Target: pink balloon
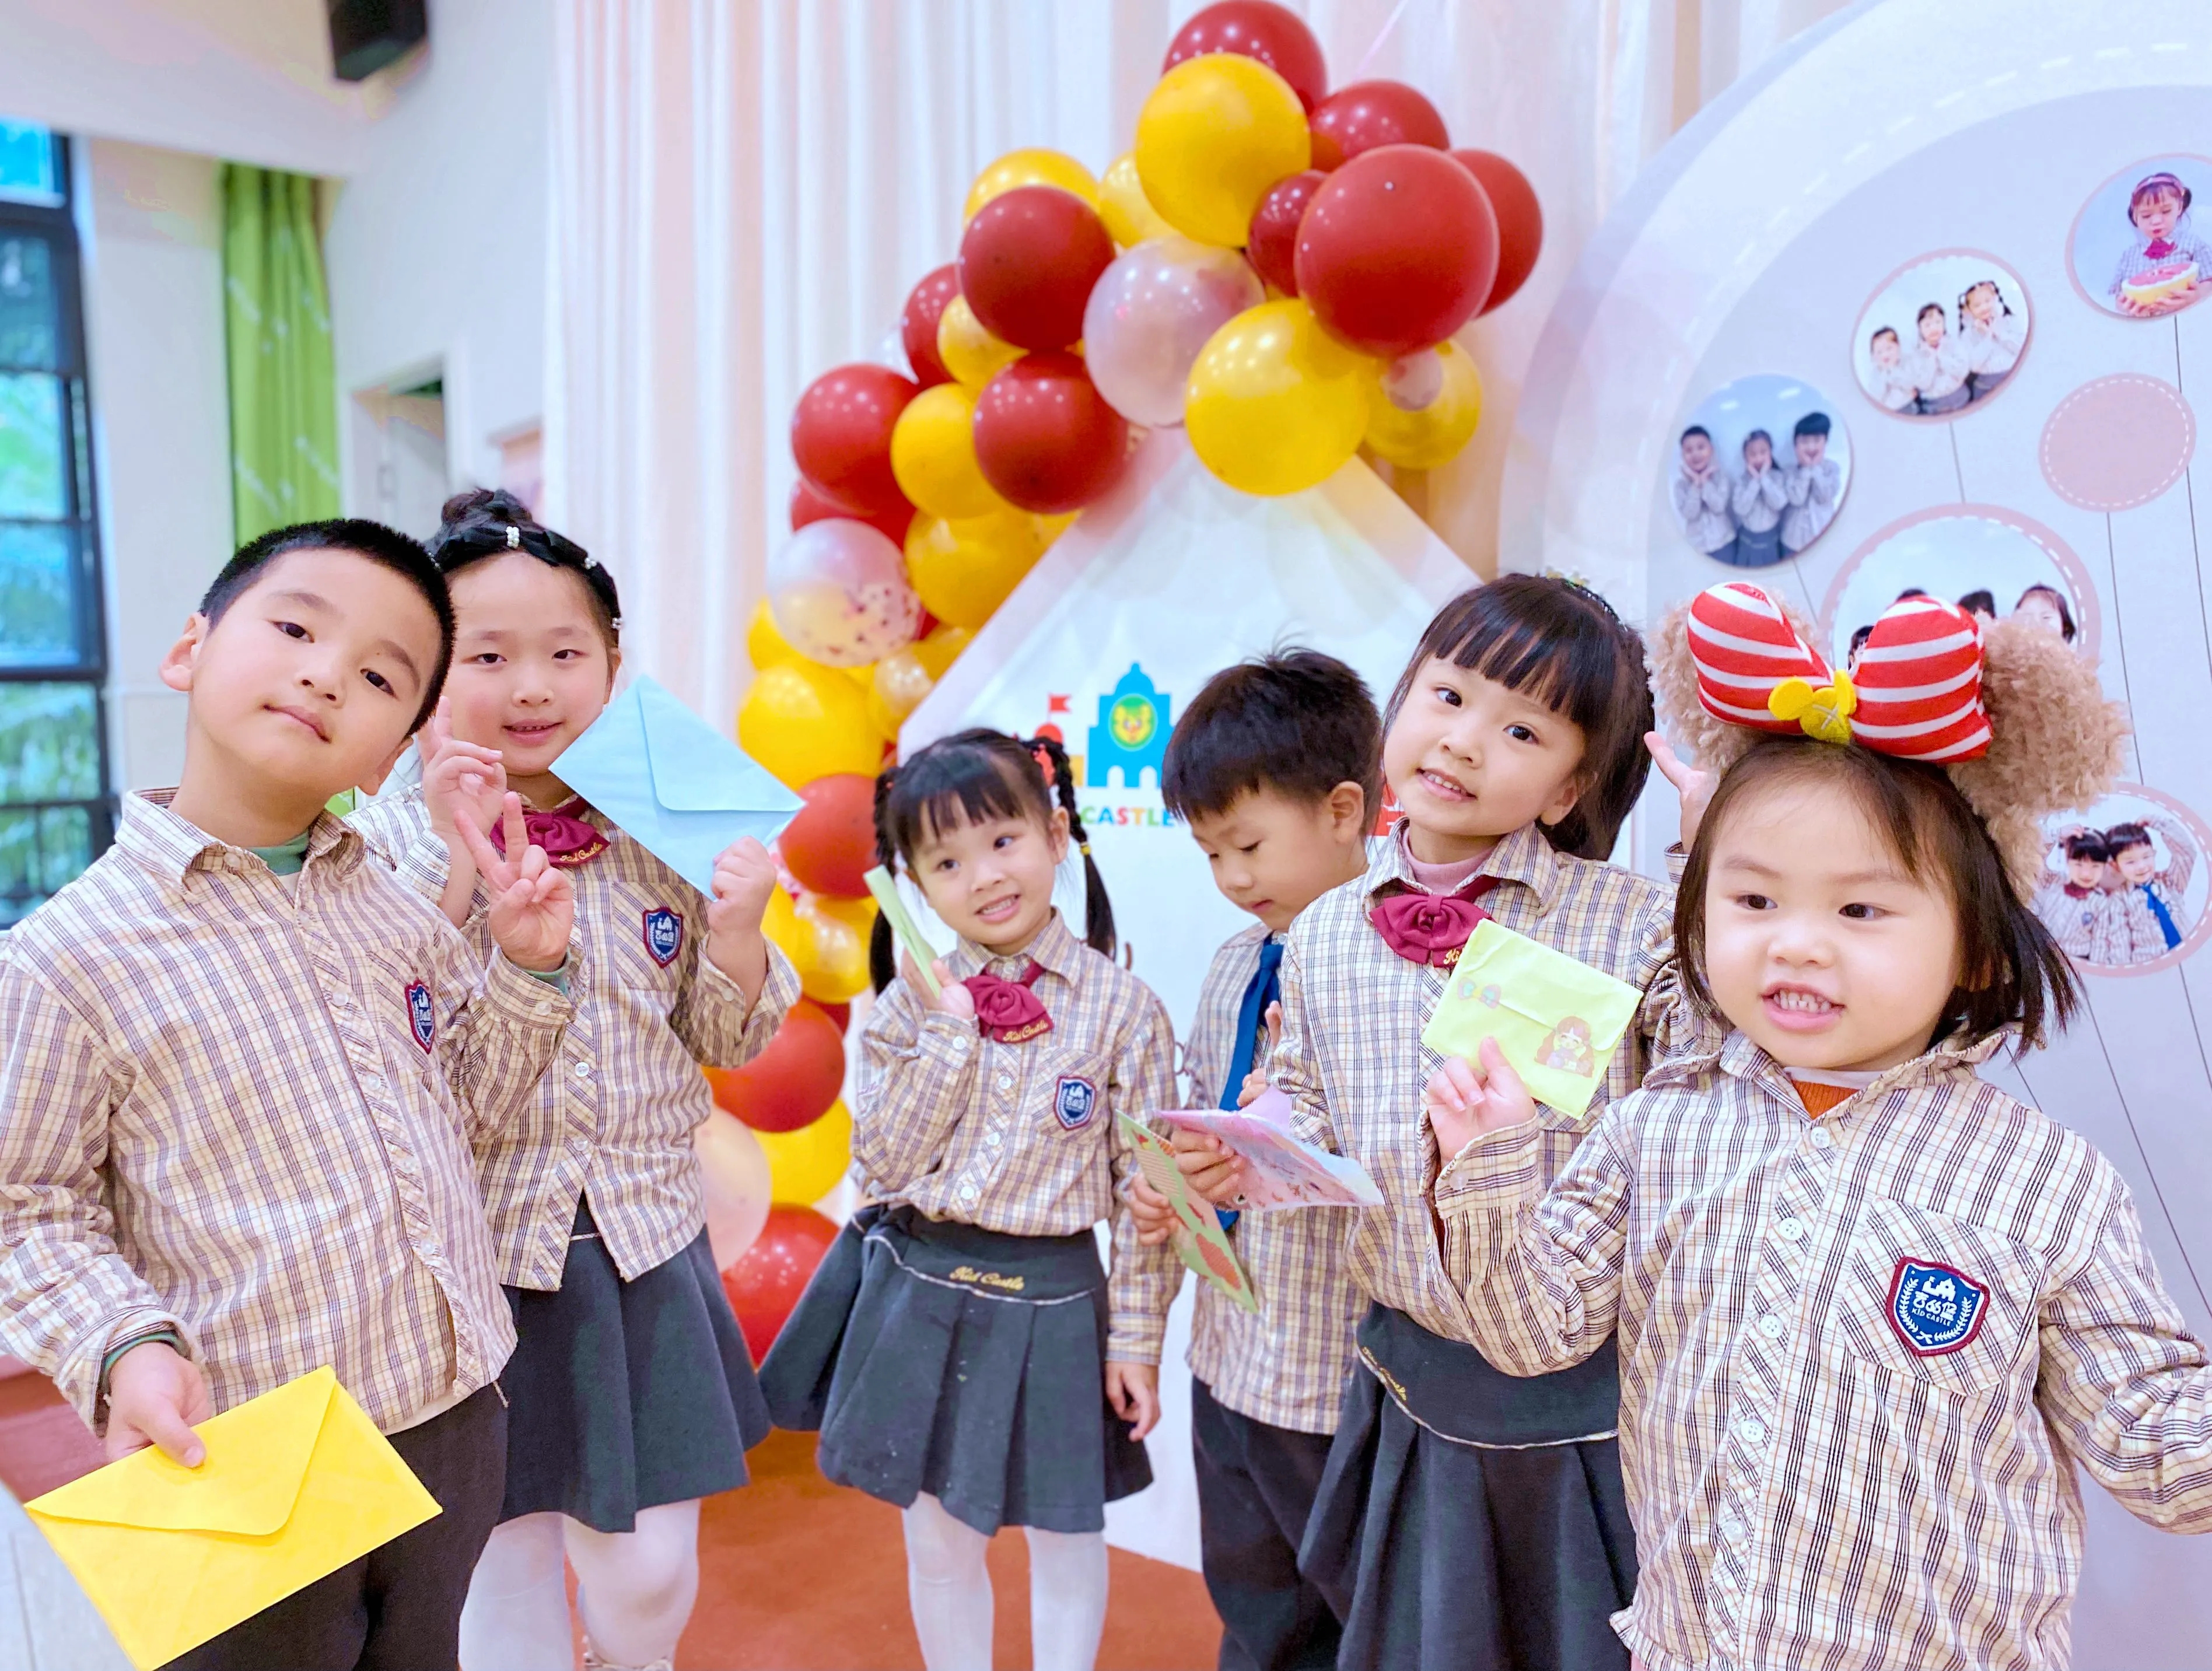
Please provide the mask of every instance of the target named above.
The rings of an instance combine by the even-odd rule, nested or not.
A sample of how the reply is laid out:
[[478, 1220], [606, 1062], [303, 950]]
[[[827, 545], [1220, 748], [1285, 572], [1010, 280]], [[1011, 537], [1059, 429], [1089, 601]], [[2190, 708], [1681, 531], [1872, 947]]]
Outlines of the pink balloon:
[[912, 643], [921, 630], [922, 606], [910, 583], [902, 552], [880, 530], [866, 523], [842, 517], [811, 522], [798, 531], [767, 567], [769, 605], [777, 629], [801, 655], [830, 666], [858, 666], [870, 664]]
[[1085, 365], [1098, 392], [1120, 416], [1137, 424], [1155, 428], [1181, 425], [1188, 374], [1210, 337], [1231, 318], [1264, 300], [1264, 288], [1240, 252], [1169, 235], [1146, 240], [1121, 253], [1101, 275], [1090, 295], [1082, 322]]
[[726, 1270], [755, 1243], [766, 1220], [771, 1202], [771, 1170], [766, 1152], [753, 1133], [733, 1116], [717, 1108], [694, 1133], [694, 1143], [702, 1169], [706, 1217], [712, 1255], [718, 1270]]

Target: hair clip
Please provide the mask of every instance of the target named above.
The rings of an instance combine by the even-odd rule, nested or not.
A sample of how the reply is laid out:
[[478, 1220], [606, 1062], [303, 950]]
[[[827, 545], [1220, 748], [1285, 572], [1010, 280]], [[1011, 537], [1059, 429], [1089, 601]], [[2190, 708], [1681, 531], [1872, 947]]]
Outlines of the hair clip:
[[506, 532], [506, 547], [510, 550], [520, 550], [522, 544], [519, 526], [513, 524], [508, 524]]
[[1090, 858], [1091, 854], [1091, 848], [1086, 838], [1078, 842], [1078, 846], [1080, 855], [1086, 859]]
[[1032, 745], [1030, 751], [1034, 759], [1039, 767], [1048, 788], [1056, 787], [1056, 771], [1047, 747], [1041, 742]]

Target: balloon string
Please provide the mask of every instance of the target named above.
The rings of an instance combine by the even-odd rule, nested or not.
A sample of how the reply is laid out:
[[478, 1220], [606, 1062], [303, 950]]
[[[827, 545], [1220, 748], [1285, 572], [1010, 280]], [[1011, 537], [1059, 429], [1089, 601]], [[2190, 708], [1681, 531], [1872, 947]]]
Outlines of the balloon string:
[[1398, 3], [1352, 73], [1352, 80], [1357, 82], [1362, 78], [1385, 42], [1395, 29], [1407, 8], [1409, 0], [1398, 0]]

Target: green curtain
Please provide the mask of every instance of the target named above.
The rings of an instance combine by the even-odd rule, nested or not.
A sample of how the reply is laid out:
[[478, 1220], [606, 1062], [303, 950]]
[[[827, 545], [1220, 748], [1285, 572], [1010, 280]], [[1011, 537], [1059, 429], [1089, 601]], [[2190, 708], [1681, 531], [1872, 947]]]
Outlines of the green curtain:
[[233, 163], [223, 170], [223, 240], [234, 532], [240, 544], [274, 526], [339, 515], [336, 374], [312, 177]]

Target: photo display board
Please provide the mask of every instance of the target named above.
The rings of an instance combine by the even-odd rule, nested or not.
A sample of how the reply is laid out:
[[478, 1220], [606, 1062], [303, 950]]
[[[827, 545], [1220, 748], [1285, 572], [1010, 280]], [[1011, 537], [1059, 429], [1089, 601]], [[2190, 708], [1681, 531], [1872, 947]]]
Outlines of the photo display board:
[[[2086, 1012], [2051, 1048], [1991, 1062], [1986, 1076], [2093, 1141], [2128, 1181], [2160, 1274], [2201, 1336], [2212, 1324], [2212, 960], [2204, 957], [2212, 809], [2212, 478], [2199, 449], [2199, 410], [2212, 415], [2212, 12], [2166, 6], [1887, 0], [1830, 19], [1701, 114], [1655, 160], [1595, 240], [1547, 328], [1525, 383], [1504, 498], [1506, 566], [1572, 574], [1647, 626], [1697, 591], [1735, 577], [1772, 588], [1815, 624], [1821, 653], [1848, 666], [1858, 633], [1900, 594], [1919, 589], [1995, 619], [2021, 617], [2069, 642], [2132, 716], [2121, 781], [2106, 799], [2051, 818], [2035, 906], [2085, 974]], [[2076, 1663], [2091, 1670], [2202, 1665], [2212, 1632], [2212, 1543], [2144, 1528], [2085, 1479], [2090, 1540], [2072, 1632]], [[1648, 795], [1634, 830], [1638, 867], [1658, 875], [1676, 829], [1671, 792]]]

